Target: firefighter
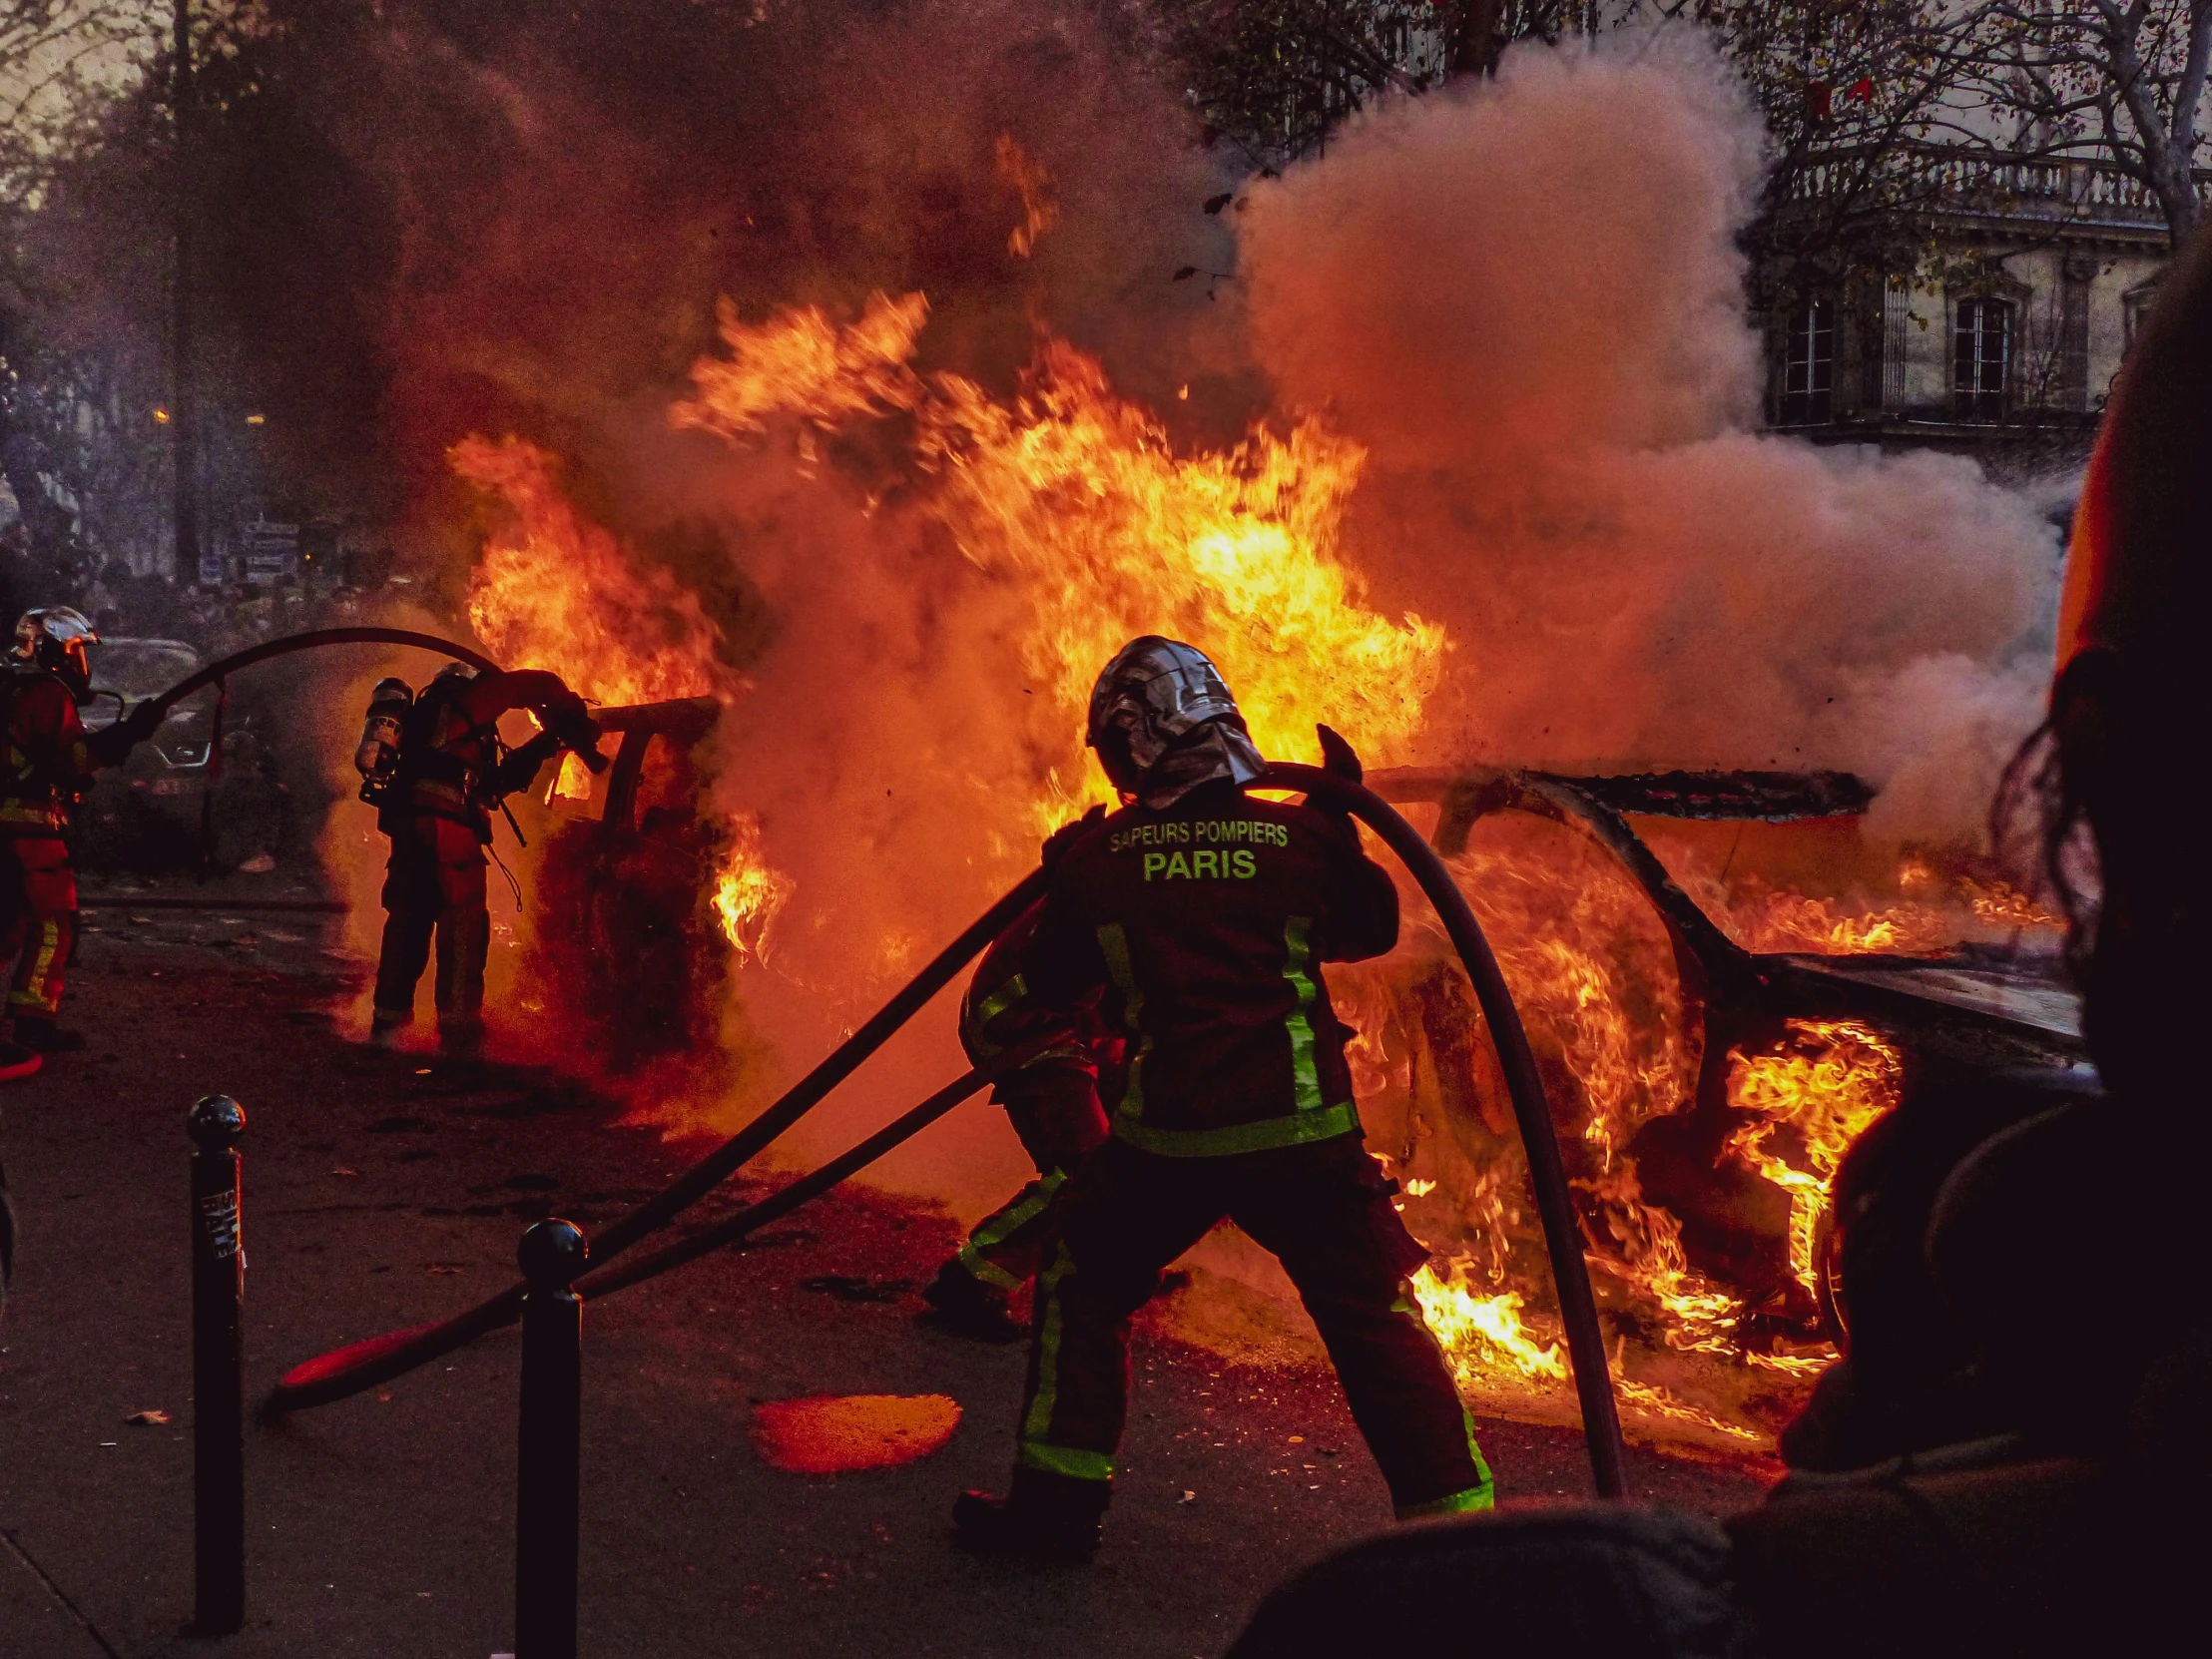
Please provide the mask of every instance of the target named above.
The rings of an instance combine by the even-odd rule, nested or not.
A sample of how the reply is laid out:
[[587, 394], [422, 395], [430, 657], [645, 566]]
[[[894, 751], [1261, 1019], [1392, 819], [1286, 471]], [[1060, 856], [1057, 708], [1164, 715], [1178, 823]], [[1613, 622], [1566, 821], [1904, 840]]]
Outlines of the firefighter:
[[[412, 1021], [416, 987], [436, 943], [435, 1001], [441, 1051], [464, 1057], [481, 1048], [484, 975], [489, 940], [485, 852], [491, 838], [490, 812], [505, 795], [529, 788], [543, 763], [564, 747], [596, 752], [598, 733], [581, 699], [550, 671], [477, 673], [456, 662], [445, 667], [416, 698], [402, 680], [378, 682], [355, 761], [363, 778], [362, 799], [379, 808], [378, 826], [392, 842], [381, 900], [387, 913], [373, 998], [371, 1040], [389, 1046]], [[513, 752], [504, 750], [495, 727], [500, 715], [515, 709], [530, 709], [545, 730]]]
[[77, 936], [77, 887], [66, 835], [79, 794], [94, 770], [119, 763], [158, 726], [163, 712], [149, 703], [97, 734], [86, 733], [77, 706], [90, 697], [90, 648], [99, 638], [88, 618], [66, 606], [29, 611], [20, 619], [0, 695], [5, 698], [6, 771], [0, 779], [0, 843], [6, 847], [6, 864], [0, 871], [0, 951], [15, 963], [7, 999], [7, 1043], [0, 1046], [0, 1081], [36, 1072], [44, 1054], [83, 1048], [83, 1035], [57, 1027], [65, 976]]
[[[1215, 667], [1193, 647], [1150, 635], [1123, 647], [1094, 688], [1087, 739], [1126, 805], [1084, 828], [1059, 849], [1021, 974], [1039, 1009], [1099, 1007], [1127, 1041], [1125, 1079], [1111, 1113], [1111, 1136], [1068, 1181], [1050, 1264], [1040, 1271], [1012, 1488], [1003, 1499], [970, 1491], [955, 1504], [954, 1522], [974, 1547], [1059, 1560], [1088, 1560], [1098, 1544], [1126, 1409], [1128, 1324], [1169, 1265], [1225, 1215], [1281, 1260], [1321, 1333], [1401, 1518], [1489, 1507], [1493, 1488], [1444, 1359], [1413, 1301], [1407, 1278], [1426, 1258], [1390, 1206], [1392, 1188], [1364, 1149], [1343, 1043], [1320, 964], [1378, 956], [1396, 942], [1398, 901], [1390, 877], [1364, 855], [1351, 823], [1309, 805], [1279, 804], [1244, 793], [1266, 766]], [[1323, 727], [1325, 764], [1344, 777], [1361, 773], [1350, 747]]]
[[[959, 1334], [992, 1341], [1017, 1341], [1021, 1332], [1008, 1316], [1008, 1298], [1034, 1277], [1055, 1220], [1058, 1196], [1081, 1159], [1107, 1139], [1107, 1124], [1099, 1103], [1101, 1071], [1111, 1074], [1121, 1045], [1101, 1024], [1094, 1006], [1061, 1012], [1035, 1008], [1020, 973], [1021, 954], [1035, 933], [1043, 908], [1041, 899], [1000, 933], [975, 971], [961, 1006], [960, 1036], [971, 1063], [979, 1065], [1018, 1043], [1040, 1036], [1054, 1037], [1053, 1044], [997, 1084], [991, 1099], [1002, 1106], [1038, 1174], [1013, 1199], [979, 1223], [923, 1293], [941, 1323]], [[1096, 809], [1091, 817], [1060, 832], [1046, 850], [1049, 863], [1066, 840], [1104, 815]]]

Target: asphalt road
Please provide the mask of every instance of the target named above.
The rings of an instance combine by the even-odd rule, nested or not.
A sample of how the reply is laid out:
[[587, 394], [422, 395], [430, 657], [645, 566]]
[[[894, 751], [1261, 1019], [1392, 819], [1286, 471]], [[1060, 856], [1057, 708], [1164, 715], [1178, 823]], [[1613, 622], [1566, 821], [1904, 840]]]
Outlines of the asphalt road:
[[[621, 1124], [615, 1107], [544, 1067], [451, 1067], [346, 1045], [330, 1026], [367, 971], [329, 917], [129, 909], [93, 913], [69, 1013], [93, 1044], [0, 1096], [0, 1140], [23, 1231], [14, 1294], [0, 1329], [0, 1655], [20, 1659], [158, 1655], [458, 1656], [510, 1651], [517, 1342], [510, 1331], [377, 1392], [248, 1432], [250, 1625], [233, 1639], [190, 1639], [191, 1556], [185, 1109], [201, 1092], [230, 1091], [247, 1103], [248, 1389], [256, 1397], [290, 1364], [338, 1344], [448, 1313], [508, 1283], [521, 1228], [547, 1211], [604, 1223], [700, 1151]], [[954, 1234], [930, 1209], [855, 1190], [802, 1212], [743, 1253], [724, 1252], [587, 1311], [582, 1646], [587, 1655], [861, 1654], [1203, 1656], [1221, 1652], [1260, 1595], [1301, 1563], [1387, 1522], [1386, 1497], [1326, 1369], [1234, 1365], [1151, 1330], [1140, 1337], [1132, 1430], [1105, 1551], [1090, 1570], [1040, 1569], [971, 1559], [951, 1542], [946, 1511], [958, 1488], [1004, 1480], [1021, 1351], [966, 1343], [918, 1323], [916, 1296]], [[857, 1392], [950, 1394], [965, 1414], [948, 1446], [906, 1466], [830, 1477], [782, 1473], [754, 1455], [748, 1418], [761, 1400]], [[1586, 1491], [1580, 1437], [1564, 1429], [1484, 1422], [1481, 1436], [1507, 1502]], [[1638, 1496], [1722, 1514], [1758, 1497], [1751, 1473], [1630, 1449]]]

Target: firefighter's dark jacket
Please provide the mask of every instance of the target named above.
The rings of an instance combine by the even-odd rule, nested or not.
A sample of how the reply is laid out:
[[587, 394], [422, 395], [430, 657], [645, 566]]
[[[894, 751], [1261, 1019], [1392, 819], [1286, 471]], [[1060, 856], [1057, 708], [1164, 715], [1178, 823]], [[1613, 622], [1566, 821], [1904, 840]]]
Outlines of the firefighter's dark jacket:
[[1194, 790], [1163, 812], [1133, 806], [1083, 826], [1057, 849], [1039, 928], [1021, 958], [1027, 991], [1040, 1007], [1080, 1007], [1096, 999], [1109, 1025], [1127, 1034], [1127, 1083], [1110, 1107], [1115, 1137], [1152, 1152], [1180, 1156], [1224, 1155], [1333, 1138], [1359, 1129], [1343, 1038], [1319, 964], [1366, 959], [1390, 949], [1398, 931], [1397, 896], [1388, 874], [1362, 853], [1350, 823], [1312, 808], [1254, 798], [1224, 780]]

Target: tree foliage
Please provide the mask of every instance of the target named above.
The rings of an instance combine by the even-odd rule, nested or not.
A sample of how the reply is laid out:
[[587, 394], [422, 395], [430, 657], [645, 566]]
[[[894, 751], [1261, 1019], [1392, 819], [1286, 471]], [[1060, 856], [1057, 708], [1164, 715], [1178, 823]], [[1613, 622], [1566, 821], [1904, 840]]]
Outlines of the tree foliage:
[[2212, 0], [1993, 0], [1973, 7], [1965, 21], [1971, 25], [1972, 51], [1963, 82], [1975, 101], [2008, 129], [2009, 149], [2037, 155], [2093, 155], [2143, 187], [2156, 202], [2176, 247], [2198, 223], [2203, 211], [2197, 174], [2205, 143], [2202, 108], [2212, 61]]

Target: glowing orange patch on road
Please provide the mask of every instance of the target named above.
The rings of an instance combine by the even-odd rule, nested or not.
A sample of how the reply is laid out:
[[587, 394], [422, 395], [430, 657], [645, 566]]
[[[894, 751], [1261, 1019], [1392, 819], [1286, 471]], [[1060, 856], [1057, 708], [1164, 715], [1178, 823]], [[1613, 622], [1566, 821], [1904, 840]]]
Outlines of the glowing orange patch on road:
[[956, 1400], [941, 1394], [907, 1396], [877, 1395], [816, 1396], [765, 1402], [757, 1407], [753, 1424], [754, 1447], [765, 1462], [788, 1471], [818, 1474], [899, 1465], [929, 1455], [949, 1441], [962, 1415]]

